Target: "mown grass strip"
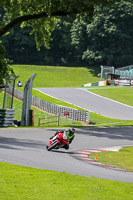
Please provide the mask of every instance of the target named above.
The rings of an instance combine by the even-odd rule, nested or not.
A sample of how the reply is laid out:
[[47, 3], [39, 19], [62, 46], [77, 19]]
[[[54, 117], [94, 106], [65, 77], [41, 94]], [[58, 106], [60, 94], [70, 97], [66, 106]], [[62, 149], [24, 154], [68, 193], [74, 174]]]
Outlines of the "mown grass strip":
[[37, 200], [65, 200], [69, 200], [67, 199], [74, 200], [110, 200], [114, 199], [121, 200], [126, 200], [124, 199], [132, 200], [133, 194], [133, 184], [129, 183], [120, 182], [101, 179], [84, 177], [76, 175], [70, 175], [70, 174], [51, 171], [18, 166], [4, 163], [0, 163], [0, 198], [3, 200], [12, 200], [16, 199], [23, 200], [30, 200], [28, 199]]
[[107, 90], [106, 87], [103, 87], [103, 89], [92, 89], [94, 90], [87, 89], [89, 90], [90, 90], [90, 91], [102, 96], [112, 99], [117, 101], [128, 105], [133, 106], [133, 87], [124, 86], [122, 87], [117, 87], [117, 85], [115, 89], [111, 88], [113, 87], [109, 88], [109, 86]]
[[[127, 120], [129, 121], [123, 120], [114, 119], [103, 116], [99, 115], [101, 114], [95, 114], [97, 113], [90, 112], [90, 121], [96, 125], [94, 126], [114, 126], [129, 125], [133, 124], [133, 121]], [[72, 104], [67, 103], [63, 101], [59, 100], [44, 94], [38, 91], [34, 90], [33, 91], [33, 96], [35, 96], [44, 100], [50, 103], [57, 104], [68, 107], [73, 108], [80, 110], [86, 110], [82, 108], [80, 108]]]
[[59, 105], [73, 108], [80, 110], [86, 110], [81, 108], [80, 108], [74, 105], [63, 101], [49, 96], [38, 91], [34, 89], [33, 88], [32, 95], [41, 99], [45, 101], [50, 103]]
[[[94, 82], [99, 80], [99, 78], [95, 76], [97, 73], [93, 70], [88, 68], [80, 67], [65, 67], [49, 66], [27, 65], [12, 65], [13, 68], [16, 74], [16, 75], [20, 75], [19, 80], [23, 83], [23, 87], [21, 88], [16, 88], [21, 90], [22, 92], [24, 89], [24, 85], [31, 75], [36, 72], [37, 74], [33, 82], [33, 87], [78, 87], [83, 84], [89, 82]], [[123, 121], [121, 120], [108, 118], [92, 112], [90, 112], [91, 123], [92, 122], [94, 123], [98, 126], [118, 126], [129, 125], [133, 125], [133, 120]], [[53, 98], [43, 94], [37, 91], [33, 90], [33, 96], [35, 96], [53, 104], [57, 104], [77, 109], [81, 110], [85, 110], [72, 104], [69, 104], [65, 102]], [[122, 97], [125, 93], [126, 92], [128, 87], [124, 87], [124, 91], [122, 92], [120, 96], [120, 91], [117, 95], [117, 90], [121, 91], [120, 90], [121, 86], [114, 90], [111, 85], [111, 88], [101, 87], [105, 88], [106, 92], [112, 94], [109, 98], [113, 98], [117, 96], [118, 96], [119, 100], [124, 99], [124, 102], [128, 104], [128, 103], [125, 99], [126, 99], [130, 99], [130, 102], [132, 102], [132, 97], [130, 98], [129, 97], [130, 95], [126, 98], [127, 96], [127, 92], [125, 96], [126, 97]], [[16, 116], [21, 112], [16, 109]], [[104, 89], [100, 89], [102, 90], [93, 90], [94, 92], [99, 91], [104, 91]], [[128, 93], [132, 94], [131, 93], [132, 89], [129, 89]], [[35, 111], [36, 114], [39, 111]], [[15, 105], [16, 108], [19, 107]]]
[[[128, 126], [133, 125], [133, 120], [122, 120], [114, 119], [103, 116], [100, 115], [92, 112], [90, 112], [90, 120], [93, 124], [90, 124], [90, 126], [94, 124], [96, 124], [94, 125], [100, 127], [109, 126], [111, 127], [116, 126]], [[34, 91], [33, 89], [33, 92], [34, 96], [38, 96], [37, 97], [47, 101], [48, 102], [55, 104], [60, 104], [58, 105], [66, 106], [68, 107], [77, 109], [82, 110], [82, 109], [78, 107], [73, 105], [74, 104], [69, 104], [60, 100], [53, 98], [47, 95], [40, 93], [42, 92]], [[14, 97], [14, 102], [13, 106], [15, 109], [15, 119], [17, 120], [21, 120], [22, 106], [22, 101], [20, 101], [15, 98]], [[34, 107], [32, 107], [30, 108], [34, 110], [35, 122], [35, 127], [39, 126], [38, 125], [38, 120], [39, 114], [43, 119], [44, 115], [46, 118], [49, 114], [38, 109]], [[75, 124], [72, 124], [72, 120], [67, 120], [67, 125], [66, 123], [66, 119], [61, 118], [61, 120], [60, 127], [67, 126], [67, 127], [72, 126], [82, 126], [82, 123], [78, 122], [75, 122]], [[0, 93], [0, 97], [1, 109], [2, 107], [3, 97], [3, 93]], [[50, 127], [54, 125], [48, 125], [50, 126], [44, 126], [46, 127]]]
[[[41, 110], [36, 108], [36, 107], [31, 106], [31, 109], [34, 110], [34, 128], [38, 127], [38, 120], [39, 116], [42, 118], [50, 116], [54, 116], [50, 114]], [[82, 122], [74, 121], [60, 117], [60, 123], [59, 127], [61, 128], [62, 127], [83, 127]], [[15, 98], [14, 97], [13, 104], [13, 108], [15, 108], [15, 115], [14, 120], [19, 120], [17, 121], [21, 120], [22, 110], [22, 104], [23, 102]], [[48, 124], [42, 125], [40, 127], [50, 128], [51, 127], [58, 127], [57, 124], [57, 123], [52, 123]], [[3, 93], [0, 93], [0, 99], [1, 107], [2, 109], [2, 104], [4, 95]], [[44, 120], [41, 121], [44, 122]]]
[[116, 167], [124, 170], [131, 171], [133, 172], [133, 147], [126, 147], [119, 150], [120, 151], [115, 151], [103, 152], [93, 153], [89, 155], [90, 158], [95, 159], [96, 155], [98, 155], [98, 162], [108, 165], [112, 165]]

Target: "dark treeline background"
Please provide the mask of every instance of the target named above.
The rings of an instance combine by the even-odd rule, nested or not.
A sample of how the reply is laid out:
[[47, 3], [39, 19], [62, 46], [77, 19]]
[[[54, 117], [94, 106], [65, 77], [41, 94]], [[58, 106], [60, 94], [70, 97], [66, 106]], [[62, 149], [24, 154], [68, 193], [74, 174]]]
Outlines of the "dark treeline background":
[[50, 49], [46, 49], [45, 47], [41, 47], [40, 51], [37, 51], [35, 41], [33, 35], [29, 35], [29, 27], [22, 29], [18, 26], [11, 30], [11, 33], [7, 36], [3, 38], [3, 43], [6, 48], [7, 58], [12, 59], [14, 64], [28, 64], [49, 65], [84, 66], [92, 66], [107, 65], [111, 66], [120, 67], [129, 65], [133, 64], [133, 4], [127, 1], [121, 1], [116, 2], [113, 6], [109, 8], [101, 7], [95, 7], [93, 19], [91, 19], [87, 16], [79, 17], [77, 14], [77, 18], [74, 20], [66, 17], [61, 19], [58, 23], [55, 30], [52, 34], [52, 41], [50, 41]]

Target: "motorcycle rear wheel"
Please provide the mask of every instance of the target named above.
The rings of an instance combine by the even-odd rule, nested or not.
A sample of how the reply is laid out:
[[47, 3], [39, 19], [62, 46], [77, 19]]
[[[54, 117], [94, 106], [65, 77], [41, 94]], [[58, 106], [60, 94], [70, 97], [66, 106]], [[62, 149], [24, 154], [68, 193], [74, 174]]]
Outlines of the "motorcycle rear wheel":
[[48, 152], [49, 151], [55, 148], [59, 143], [60, 142], [56, 141], [52, 143], [50, 147], [47, 148]]

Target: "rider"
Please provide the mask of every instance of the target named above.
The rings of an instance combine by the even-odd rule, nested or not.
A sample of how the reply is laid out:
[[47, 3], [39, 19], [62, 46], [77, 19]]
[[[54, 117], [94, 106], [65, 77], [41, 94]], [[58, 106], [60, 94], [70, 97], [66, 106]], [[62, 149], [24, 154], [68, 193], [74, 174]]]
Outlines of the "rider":
[[68, 149], [69, 149], [69, 144], [71, 144], [73, 139], [74, 139], [75, 135], [75, 129], [73, 128], [71, 128], [66, 131], [65, 132], [65, 133], [68, 138], [68, 143], [63, 146], [63, 148]]
[[63, 148], [68, 149], [69, 149], [69, 144], [71, 144], [73, 139], [74, 139], [75, 135], [75, 129], [74, 128], [70, 128], [66, 131], [57, 131], [54, 136], [51, 137], [50, 139], [51, 139], [59, 133], [63, 133], [62, 132], [66, 135], [68, 139], [68, 143], [63, 146]]

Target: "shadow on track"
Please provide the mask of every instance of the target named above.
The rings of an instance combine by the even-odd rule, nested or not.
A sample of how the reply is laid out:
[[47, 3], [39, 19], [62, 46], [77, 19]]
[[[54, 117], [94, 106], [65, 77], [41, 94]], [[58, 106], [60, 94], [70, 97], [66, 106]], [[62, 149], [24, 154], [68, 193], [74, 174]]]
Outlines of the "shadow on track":
[[[68, 154], [72, 155], [73, 154], [77, 154], [76, 150], [75, 152], [73, 151], [66, 151], [63, 149], [61, 150], [57, 149], [53, 149], [50, 151], [49, 152], [61, 153], [64, 154]], [[64, 151], [63, 152], [63, 150], [64, 150]]]
[[0, 137], [0, 148], [11, 149], [22, 149], [22, 147], [24, 148], [28, 147], [26, 148], [35, 148], [40, 149], [44, 148], [44, 142], [37, 141], [31, 140], [25, 140], [21, 139], [20, 141], [20, 139], [12, 138]]
[[95, 136], [101, 138], [99, 137], [104, 137], [115, 140], [116, 139], [131, 140], [129, 141], [133, 140], [133, 127], [105, 127], [103, 128], [92, 128], [78, 129], [77, 133], [79, 134], [83, 134], [87, 136]]
[[[126, 139], [131, 141], [132, 139], [133, 141], [133, 127], [131, 126], [127, 127], [91, 127], [79, 128], [75, 128], [76, 132], [76, 134], [90, 136], [95, 136], [100, 138], [101, 137], [105, 137], [111, 139], [121, 139], [125, 140]], [[58, 130], [56, 129], [50, 129], [55, 132], [56, 131]]]

